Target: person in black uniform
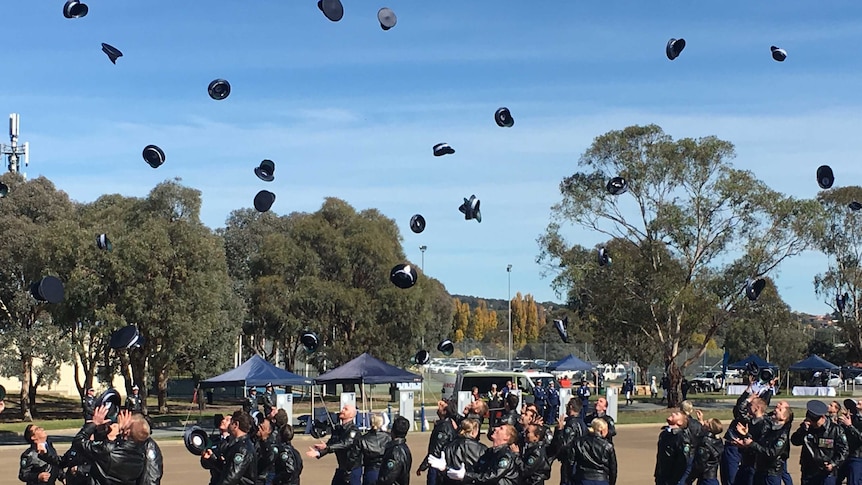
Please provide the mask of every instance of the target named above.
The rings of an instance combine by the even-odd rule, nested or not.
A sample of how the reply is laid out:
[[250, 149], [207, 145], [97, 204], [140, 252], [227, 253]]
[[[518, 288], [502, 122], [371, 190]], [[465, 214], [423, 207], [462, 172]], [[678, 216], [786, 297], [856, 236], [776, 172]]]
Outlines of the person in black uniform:
[[688, 427], [688, 417], [682, 412], [678, 410], [671, 413], [666, 420], [667, 424], [659, 435], [654, 476], [656, 485], [677, 485], [681, 479], [686, 469], [688, 456], [691, 452], [690, 444], [686, 442], [684, 430]]
[[854, 485], [858, 483], [862, 483], [862, 417], [860, 417], [856, 401], [847, 398], [844, 402], [846, 411], [839, 419], [839, 423], [844, 431], [848, 442], [848, 458], [845, 463], [838, 478], [837, 483], [841, 483], [842, 478], [846, 478], [849, 485]]
[[264, 409], [264, 416], [269, 417], [273, 409], [277, 409], [276, 408], [277, 397], [272, 383], [268, 383], [265, 388], [265, 391], [262, 396], [262, 402]]
[[394, 421], [392, 427], [392, 441], [388, 444], [383, 456], [382, 464], [376, 485], [409, 485], [410, 475], [410, 471], [412, 467], [412, 456], [406, 441], [406, 437], [411, 425], [410, 421], [402, 416], [398, 416]]
[[691, 469], [686, 479], [686, 485], [692, 485], [696, 479], [699, 485], [718, 485], [718, 474], [720, 461], [724, 448], [724, 442], [722, 437], [720, 436], [723, 431], [723, 426], [720, 420], [713, 418], [705, 423], [704, 428], [706, 433], [700, 441], [699, 445], [695, 448], [694, 457], [692, 461]]
[[848, 445], [846, 435], [839, 425], [834, 424], [826, 418], [828, 411], [827, 405], [821, 401], [811, 400], [807, 403], [806, 417], [790, 438], [791, 444], [795, 446], [801, 446], [800, 462], [802, 477], [802, 485], [833, 485], [838, 470], [847, 458], [848, 452]]
[[217, 485], [220, 481], [220, 477], [224, 462], [224, 456], [226, 451], [230, 444], [230, 434], [229, 430], [232, 418], [231, 414], [222, 417], [218, 426], [218, 431], [210, 436], [212, 456], [206, 459], [201, 455], [200, 463], [203, 468], [209, 470], [211, 476], [209, 485]]
[[95, 392], [94, 388], [88, 388], [83, 399], [82, 398], [83, 418], [85, 422], [92, 421], [95, 410]]
[[132, 393], [127, 397], [125, 405], [126, 409], [131, 412], [138, 414], [143, 412], [143, 404], [141, 396], [139, 394], [139, 388], [136, 384], [132, 388]]
[[546, 439], [546, 428], [542, 425], [531, 424], [526, 428], [526, 441], [525, 445], [521, 450], [521, 463], [523, 468], [520, 473], [523, 485], [544, 485], [545, 481], [550, 478], [551, 470], [551, 462], [548, 457], [546, 451], [547, 442]]
[[319, 459], [330, 453], [335, 453], [338, 465], [332, 480], [333, 485], [347, 484], [352, 485], [361, 485], [362, 475], [362, 455], [357, 445], [357, 441], [361, 433], [354, 423], [356, 409], [353, 405], [347, 404], [341, 409], [339, 414], [340, 424], [335, 427], [328, 442], [316, 444], [306, 452], [306, 456]]
[[536, 407], [539, 416], [544, 416], [544, 413], [547, 406], [547, 392], [545, 388], [541, 379], [537, 379], [535, 385], [533, 389], [534, 403]]
[[24, 438], [31, 446], [22, 453], [18, 476], [19, 480], [29, 485], [38, 485], [42, 484], [53, 485], [58, 479], [63, 480], [63, 468], [62, 459], [58, 455], [52, 444], [48, 441], [47, 434], [44, 429], [31, 423], [25, 428]]
[[228, 429], [231, 438], [221, 461], [217, 459], [212, 449], [204, 450], [201, 456], [201, 462], [204, 468], [218, 470], [219, 478], [216, 484], [221, 485], [235, 484], [244, 485], [254, 485], [257, 477], [257, 466], [254, 445], [251, 438], [248, 434], [253, 427], [253, 420], [249, 414], [243, 411], [237, 411], [233, 413]]
[[444, 458], [429, 457], [429, 464], [439, 470], [446, 470], [446, 476], [450, 479], [467, 484], [486, 485], [519, 485], [521, 467], [518, 456], [512, 451], [511, 446], [517, 438], [517, 432], [513, 426], [506, 424], [496, 428], [492, 439], [493, 447], [487, 449], [485, 453], [481, 456], [473, 467], [449, 468]]
[[559, 416], [560, 400], [559, 392], [556, 386], [554, 379], [549, 379], [546, 391], [547, 401], [547, 405], [544, 416], [544, 422], [553, 425], [557, 420]]
[[[461, 422], [458, 435], [444, 448], [441, 455], [434, 456], [434, 458], [443, 458], [448, 466], [454, 468], [466, 468], [474, 466], [487, 449], [485, 445], [479, 442], [480, 428], [478, 422], [472, 419], [466, 419]], [[441, 473], [442, 481], [442, 485], [451, 485], [461, 483], [451, 479], [444, 474], [446, 473]]]
[[148, 437], [144, 443], [145, 451], [145, 464], [144, 471], [140, 479], [138, 480], [137, 485], [160, 485], [164, 470], [163, 463], [163, 457], [160, 448], [151, 435], [151, 425], [149, 420], [140, 414], [133, 414], [129, 420], [129, 426], [124, 432], [126, 439], [133, 434], [146, 434]]
[[450, 403], [444, 399], [438, 402], [437, 413], [438, 419], [433, 428], [428, 447], [428, 452], [416, 471], [416, 475], [420, 476], [423, 471], [428, 471], [427, 481], [427, 485], [438, 485], [442, 483], [443, 479], [436, 469], [429, 467], [428, 461], [428, 457], [433, 456], [438, 456], [449, 443], [455, 439], [458, 426], [454, 418], [449, 411]]
[[371, 429], [368, 431], [357, 440], [357, 445], [362, 453], [363, 475], [363, 485], [374, 485], [377, 481], [383, 461], [383, 455], [392, 439], [390, 435], [381, 429], [383, 425], [383, 417], [379, 414], [374, 414], [371, 418]]
[[576, 440], [586, 435], [587, 431], [585, 423], [581, 415], [581, 400], [573, 396], [566, 405], [566, 417], [559, 418], [553, 437], [546, 451], [548, 456], [561, 462], [560, 473], [562, 485], [567, 485], [573, 482], [573, 473], [575, 464], [574, 447]]
[[258, 401], [257, 388], [251, 387], [248, 391], [248, 396], [243, 404], [243, 409], [246, 413], [250, 414], [255, 411], [259, 411], [259, 405]]
[[[742, 437], [749, 436], [755, 442], [759, 442], [767, 428], [766, 413], [766, 403], [760, 397], [753, 395], [748, 398], [748, 410], [743, 420], [736, 424], [735, 433], [738, 437]], [[735, 483], [752, 484], [754, 479], [756, 460], [756, 451], [750, 447], [739, 447], [740, 460], [736, 476]], [[740, 446], [734, 441], [733, 446]]]
[[303, 466], [302, 458], [300, 453], [292, 444], [292, 440], [294, 436], [294, 431], [292, 425], [287, 424], [280, 428], [279, 437], [277, 446], [278, 450], [274, 465], [275, 474], [272, 485], [299, 485]]
[[588, 425], [595, 419], [601, 419], [607, 422], [608, 428], [608, 432], [605, 438], [611, 443], [613, 443], [613, 437], [616, 436], [615, 422], [612, 416], [611, 416], [606, 413], [608, 405], [606, 397], [599, 397], [596, 401], [593, 412], [588, 414], [584, 417], [584, 421]]
[[254, 485], [265, 485], [270, 482], [274, 476], [274, 464], [278, 450], [276, 443], [275, 436], [272, 432], [272, 425], [269, 419], [262, 418], [260, 423], [257, 424], [256, 431], [252, 438], [255, 448], [255, 453], [257, 460], [257, 477]]
[[694, 457], [694, 453], [697, 449], [704, 436], [703, 422], [704, 418], [700, 410], [695, 410], [691, 401], [685, 400], [679, 404], [679, 410], [686, 414], [688, 425], [684, 431], [685, 435], [685, 440], [690, 446], [691, 453], [689, 454], [686, 469], [681, 479], [682, 482], [686, 482], [689, 474], [691, 470]]
[[790, 408], [778, 408], [775, 413], [769, 415], [764, 419], [766, 423], [759, 439], [755, 441], [752, 437], [743, 435], [735, 440], [738, 446], [750, 448], [755, 452], [755, 471], [753, 483], [769, 485], [781, 485], [782, 475], [785, 468], [785, 459], [790, 445], [788, 429], [786, 425], [790, 417]]
[[576, 440], [573, 453], [575, 461], [574, 483], [597, 485], [616, 485], [618, 469], [614, 445], [606, 439], [609, 429], [607, 421], [597, 418], [590, 422], [587, 431], [587, 435]]
[[[142, 476], [146, 462], [146, 452], [145, 443], [149, 435], [138, 428], [131, 428], [127, 439], [119, 439], [121, 430], [129, 428], [128, 421], [129, 417], [128, 413], [121, 413], [118, 417], [118, 423], [111, 423], [106, 417], [109, 410], [107, 406], [101, 406], [95, 410], [92, 420], [84, 425], [73, 439], [72, 446], [79, 453], [83, 455], [83, 459], [91, 462], [91, 476], [95, 482], [100, 484], [123, 483], [134, 483]], [[104, 424], [109, 424], [109, 430], [104, 440], [90, 440], [96, 431], [97, 427]]]

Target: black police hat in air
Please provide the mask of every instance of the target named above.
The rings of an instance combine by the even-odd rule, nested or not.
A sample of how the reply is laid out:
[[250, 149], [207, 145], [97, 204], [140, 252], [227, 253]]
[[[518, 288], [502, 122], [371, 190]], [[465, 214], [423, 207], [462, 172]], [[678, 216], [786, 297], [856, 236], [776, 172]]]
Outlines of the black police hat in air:
[[475, 195], [471, 195], [470, 199], [464, 198], [463, 204], [459, 207], [459, 211], [464, 214], [465, 220], [469, 220], [474, 219], [481, 224], [482, 218], [480, 208], [480, 201]]
[[199, 426], [191, 426], [185, 430], [183, 437], [184, 443], [188, 451], [194, 455], [198, 456], [202, 455], [204, 451], [211, 447], [210, 440], [208, 433]]
[[560, 337], [564, 343], [569, 343], [569, 337], [567, 329], [568, 325], [568, 316], [566, 316], [562, 319], [556, 319], [553, 321], [555, 329], [556, 329], [560, 336]]
[[412, 232], [417, 233], [422, 233], [425, 229], [426, 225], [426, 221], [424, 217], [420, 214], [416, 214], [411, 217], [410, 222], [410, 228]]
[[166, 157], [164, 151], [159, 147], [155, 145], [147, 145], [144, 149], [142, 153], [143, 158], [151, 167], [155, 169], [162, 165], [165, 161]]
[[4, 198], [8, 195], [9, 189], [9, 188], [6, 184], [0, 183], [0, 198]]
[[671, 38], [668, 42], [666, 46], [666, 55], [668, 59], [672, 61], [676, 59], [682, 52], [686, 45], [686, 41], [681, 38], [679, 39]]
[[834, 183], [834, 174], [831, 168], [827, 165], [823, 165], [817, 168], [816, 174], [818, 185], [823, 189], [827, 189], [831, 188]]
[[58, 278], [51, 276], [45, 276], [39, 281], [31, 284], [30, 289], [31, 294], [36, 300], [54, 304], [62, 302], [64, 298], [64, 288], [62, 283]]
[[621, 195], [627, 192], [628, 186], [626, 179], [618, 176], [619, 177], [614, 177], [607, 183], [606, 188], [608, 192], [612, 195]]
[[844, 408], [848, 410], [849, 412], [854, 413], [857, 411], [857, 403], [855, 400], [851, 399], [847, 399], [843, 400]]
[[763, 382], [767, 382], [771, 381], [774, 377], [774, 373], [772, 369], [767, 367], [760, 370], [758, 374], [759, 380]]
[[300, 337], [300, 342], [303, 346], [306, 352], [311, 353], [315, 352], [318, 349], [320, 341], [316, 333], [309, 331], [305, 331]]
[[839, 294], [836, 298], [836, 305], [839, 311], [843, 312], [846, 306], [847, 299], [849, 298], [849, 294], [847, 293], [842, 294], [844, 295]]
[[766, 286], [766, 282], [763, 278], [758, 278], [753, 280], [749, 279], [746, 284], [746, 295], [750, 301], [756, 301], [759, 295]]
[[453, 354], [455, 349], [454, 344], [450, 339], [445, 339], [439, 343], [436, 349], [445, 355], [449, 356]]
[[6, 390], [4, 386], [0, 385], [0, 401], [1, 401], [5, 400], [6, 394]]
[[514, 120], [509, 109], [505, 107], [500, 107], [495, 113], [495, 121], [498, 126], [508, 128], [514, 126]]
[[447, 143], [439, 143], [433, 146], [433, 153], [435, 157], [443, 156], [449, 154], [454, 154], [455, 150]]
[[261, 190], [254, 198], [254, 206], [256, 210], [263, 213], [269, 211], [275, 201], [276, 197], [274, 193], [265, 190]]
[[600, 266], [604, 266], [612, 264], [612, 259], [609, 253], [606, 248], [602, 247], [598, 249], [597, 254], [598, 263]]
[[222, 100], [226, 98], [230, 95], [231, 89], [230, 83], [224, 79], [215, 79], [209, 84], [208, 89], [208, 93], [210, 97], [214, 100]]
[[384, 8], [379, 9], [377, 16], [381, 27], [384, 31], [388, 31], [395, 26], [397, 22], [397, 18], [394, 12], [389, 8], [384, 7]]
[[419, 350], [415, 355], [413, 360], [416, 364], [421, 365], [427, 365], [430, 361], [430, 353], [426, 350]]
[[100, 250], [104, 250], [109, 252], [112, 251], [112, 244], [110, 240], [106, 234], [101, 234], [96, 237], [96, 245]]
[[773, 59], [778, 62], [783, 62], [787, 57], [787, 51], [774, 45], [770, 47]]
[[806, 418], [808, 419], [817, 420], [822, 417], [828, 415], [828, 408], [827, 404], [821, 401], [817, 400], [808, 400], [806, 407]]
[[115, 65], [118, 58], [123, 56], [123, 54], [120, 50], [115, 47], [105, 43], [101, 43], [102, 50], [108, 57], [111, 62]]
[[852, 201], [848, 206], [851, 210], [855, 211], [859, 211], [862, 207], [862, 203], [861, 203], [857, 201]]
[[97, 409], [103, 405], [108, 407], [107, 416], [111, 421], [116, 422], [118, 414], [120, 410], [121, 402], [121, 397], [117, 390], [110, 388], [96, 398], [94, 406]]
[[399, 288], [404, 289], [408, 289], [414, 286], [418, 280], [418, 274], [415, 267], [409, 264], [398, 264], [392, 268], [390, 275], [390, 281]]
[[110, 348], [119, 350], [140, 347], [144, 344], [145, 340], [143, 336], [135, 325], [129, 325], [113, 332], [110, 339], [109, 344]]
[[261, 161], [259, 166], [254, 169], [255, 175], [260, 179], [266, 182], [272, 182], [274, 179], [275, 164], [272, 160], [266, 159]]
[[89, 10], [87, 5], [77, 0], [68, 0], [65, 4], [63, 9], [64, 17], [68, 19], [79, 18], [83, 17], [87, 15]]
[[317, 4], [319, 8], [330, 21], [337, 22], [343, 18], [343, 6], [340, 0], [319, 0]]

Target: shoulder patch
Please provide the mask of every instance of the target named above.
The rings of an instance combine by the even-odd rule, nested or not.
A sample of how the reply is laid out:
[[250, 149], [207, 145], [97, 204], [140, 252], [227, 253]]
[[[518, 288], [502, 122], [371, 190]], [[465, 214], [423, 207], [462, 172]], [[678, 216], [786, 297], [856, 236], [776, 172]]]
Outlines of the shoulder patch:
[[286, 450], [285, 452], [282, 452], [280, 457], [283, 462], [287, 462], [289, 459], [289, 454]]
[[684, 453], [689, 453], [690, 449], [690, 445], [689, 444], [685, 444], [683, 448]]
[[445, 436], [443, 432], [438, 432], [437, 437], [438, 440], [443, 439]]
[[505, 468], [509, 466], [509, 462], [508, 458], [504, 457], [498, 462], [498, 468]]
[[779, 448], [783, 447], [785, 443], [786, 442], [782, 439], [778, 439], [776, 443], [776, 446]]
[[527, 461], [528, 465], [531, 465], [535, 463], [535, 457], [531, 456], [532, 457], [529, 457]]
[[238, 453], [237, 453], [234, 458], [234, 462], [237, 464], [241, 463], [244, 459], [244, 454]]
[[156, 455], [155, 450], [151, 449], [147, 451], [147, 456], [150, 460], [154, 460], [156, 459]]
[[29, 461], [25, 458], [21, 460], [21, 466], [26, 466], [28, 462]]
[[386, 465], [389, 470], [394, 469], [395, 465], [396, 464], [394, 460], [389, 460], [388, 462], [387, 460], [387, 465]]
[[349, 434], [350, 438], [355, 438], [357, 433], [356, 430], [351, 430]]

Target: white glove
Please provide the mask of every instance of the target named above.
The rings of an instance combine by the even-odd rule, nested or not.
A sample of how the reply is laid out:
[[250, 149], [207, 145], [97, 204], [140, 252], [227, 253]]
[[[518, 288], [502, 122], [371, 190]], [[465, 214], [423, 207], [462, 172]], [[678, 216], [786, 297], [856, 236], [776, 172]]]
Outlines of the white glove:
[[441, 457], [437, 457], [433, 455], [429, 455], [428, 462], [429, 466], [439, 471], [445, 471], [446, 467], [446, 463], [445, 459], [441, 453]]
[[447, 472], [447, 477], [451, 479], [460, 481], [464, 479], [465, 473], [465, 469], [463, 465], [457, 469], [449, 469]]

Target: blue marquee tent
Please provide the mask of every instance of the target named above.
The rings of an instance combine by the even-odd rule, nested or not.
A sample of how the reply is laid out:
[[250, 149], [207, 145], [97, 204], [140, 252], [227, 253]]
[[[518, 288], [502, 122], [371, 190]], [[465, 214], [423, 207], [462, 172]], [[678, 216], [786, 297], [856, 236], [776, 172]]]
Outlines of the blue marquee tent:
[[754, 362], [760, 369], [771, 368], [775, 369], [779, 366], [774, 365], [776, 364], [769, 363], [757, 355], [752, 354], [744, 359], [734, 363], [728, 365], [727, 368], [734, 370], [740, 370], [745, 369], [750, 362]]
[[328, 383], [347, 384], [377, 384], [422, 382], [422, 377], [386, 363], [366, 353], [364, 353], [358, 357], [346, 363], [315, 378], [315, 383], [322, 384]]
[[312, 385], [312, 379], [291, 373], [272, 364], [258, 355], [254, 355], [241, 365], [218, 376], [200, 382], [200, 388], [208, 388], [226, 386], [261, 386], [271, 382], [277, 386], [297, 386]]
[[588, 371], [593, 370], [594, 366], [576, 357], [572, 354], [569, 354], [568, 356], [552, 365], [550, 369], [554, 371]]
[[788, 370], [795, 371], [804, 371], [833, 370], [839, 369], [839, 366], [835, 365], [816, 355], [812, 355], [807, 358], [790, 366]]

